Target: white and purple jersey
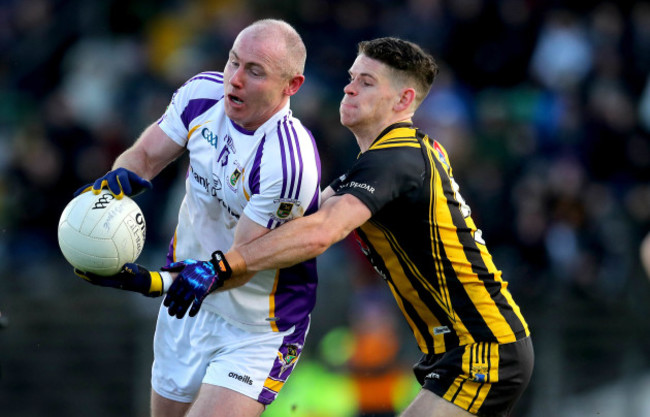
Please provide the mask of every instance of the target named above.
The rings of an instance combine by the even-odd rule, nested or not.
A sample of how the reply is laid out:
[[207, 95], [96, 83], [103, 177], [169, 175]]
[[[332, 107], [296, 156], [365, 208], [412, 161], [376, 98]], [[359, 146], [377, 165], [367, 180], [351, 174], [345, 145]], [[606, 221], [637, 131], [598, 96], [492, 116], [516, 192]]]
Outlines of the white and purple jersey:
[[[159, 121], [160, 128], [174, 141], [189, 150], [189, 166], [186, 181], [186, 194], [180, 206], [177, 229], [170, 245], [168, 262], [189, 259], [210, 259], [212, 252], [218, 249], [225, 251], [233, 244], [235, 228], [242, 214], [268, 229], [272, 229], [290, 220], [316, 211], [320, 201], [320, 160], [313, 137], [300, 121], [292, 117], [289, 103], [255, 131], [248, 131], [232, 122], [225, 114], [223, 99], [223, 75], [219, 72], [204, 72], [193, 77], [176, 91], [165, 113]], [[238, 288], [209, 295], [202, 304], [202, 309], [213, 311], [239, 327], [253, 331], [274, 330], [284, 331], [307, 317], [314, 305], [317, 280], [315, 259], [285, 269], [260, 271], [246, 284]]]

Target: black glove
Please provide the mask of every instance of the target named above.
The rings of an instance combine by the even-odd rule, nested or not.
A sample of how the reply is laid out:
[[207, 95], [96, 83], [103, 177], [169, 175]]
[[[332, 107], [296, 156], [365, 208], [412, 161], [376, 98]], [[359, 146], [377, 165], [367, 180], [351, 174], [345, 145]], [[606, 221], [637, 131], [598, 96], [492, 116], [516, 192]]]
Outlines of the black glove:
[[134, 263], [126, 263], [117, 274], [109, 276], [102, 276], [91, 273], [84, 272], [75, 268], [74, 273], [85, 280], [95, 285], [106, 287], [111, 287], [129, 291], [137, 292], [149, 297], [158, 297], [162, 295], [164, 291], [164, 285], [162, 275], [158, 272], [151, 272], [142, 266]]

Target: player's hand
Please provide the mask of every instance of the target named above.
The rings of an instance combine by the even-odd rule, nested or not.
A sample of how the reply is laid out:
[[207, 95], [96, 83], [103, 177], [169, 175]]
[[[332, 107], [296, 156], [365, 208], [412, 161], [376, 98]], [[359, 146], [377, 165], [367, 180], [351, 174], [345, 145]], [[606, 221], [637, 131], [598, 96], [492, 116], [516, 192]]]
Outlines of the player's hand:
[[151, 272], [142, 266], [134, 263], [126, 263], [117, 274], [109, 276], [101, 276], [96, 274], [85, 272], [75, 268], [74, 273], [85, 280], [95, 285], [106, 287], [111, 287], [129, 291], [137, 292], [149, 297], [157, 297], [162, 295], [164, 291], [164, 284], [160, 272]]
[[232, 273], [230, 267], [221, 251], [213, 252], [211, 261], [202, 261], [190, 259], [180, 262], [176, 262], [162, 268], [165, 271], [180, 272], [171, 285], [163, 302], [167, 308], [170, 315], [182, 319], [190, 306], [189, 317], [197, 315], [203, 301], [208, 294], [221, 286], [225, 280], [229, 278]]
[[99, 194], [103, 188], [107, 188], [117, 199], [121, 199], [124, 195], [131, 196], [136, 195], [148, 189], [154, 188], [151, 182], [139, 176], [135, 173], [125, 168], [118, 168], [109, 172], [95, 181], [94, 184], [88, 184], [78, 189], [74, 194], [75, 197], [87, 191], [91, 191], [95, 194]]

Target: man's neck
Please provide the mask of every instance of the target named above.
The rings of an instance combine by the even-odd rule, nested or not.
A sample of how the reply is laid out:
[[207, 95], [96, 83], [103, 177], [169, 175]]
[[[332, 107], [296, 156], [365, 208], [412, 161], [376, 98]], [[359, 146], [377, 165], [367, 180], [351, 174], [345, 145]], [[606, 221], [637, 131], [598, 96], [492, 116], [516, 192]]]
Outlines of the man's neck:
[[384, 130], [393, 124], [405, 122], [406, 123], [411, 123], [412, 121], [410, 117], [402, 120], [396, 120], [384, 125], [378, 129], [367, 128], [369, 129], [358, 129], [350, 128], [351, 131], [355, 137], [361, 152], [362, 153], [368, 150], [373, 143]]

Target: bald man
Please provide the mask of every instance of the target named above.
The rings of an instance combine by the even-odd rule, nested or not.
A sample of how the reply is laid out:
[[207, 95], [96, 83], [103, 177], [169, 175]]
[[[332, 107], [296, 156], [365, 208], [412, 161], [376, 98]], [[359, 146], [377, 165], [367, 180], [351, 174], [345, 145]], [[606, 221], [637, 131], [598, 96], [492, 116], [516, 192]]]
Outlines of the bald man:
[[[287, 221], [316, 211], [320, 201], [320, 160], [314, 140], [309, 131], [292, 115], [289, 102], [304, 82], [305, 47], [298, 33], [284, 21], [265, 19], [248, 26], [236, 37], [223, 72], [203, 72], [191, 78], [175, 92], [167, 109], [160, 119], [147, 128], [135, 144], [116, 159], [112, 170], [93, 184], [79, 189], [98, 193], [106, 187], [117, 199], [151, 187], [150, 181], [169, 163], [185, 152], [189, 153], [186, 193], [178, 214], [178, 222], [162, 272], [154, 272], [136, 264], [126, 264], [120, 273], [107, 278], [80, 271], [74, 271], [92, 284], [138, 292], [151, 297], [162, 296], [174, 284], [213, 274], [220, 264], [218, 248], [235, 248], [259, 237]], [[311, 259], [288, 268], [270, 269], [250, 274], [243, 280], [212, 280], [209, 295], [186, 317], [184, 309], [166, 299], [160, 308], [154, 341], [151, 408], [153, 417], [209, 416], [258, 417], [274, 399], [291, 373], [301, 353], [309, 327], [317, 283], [315, 259]]]

